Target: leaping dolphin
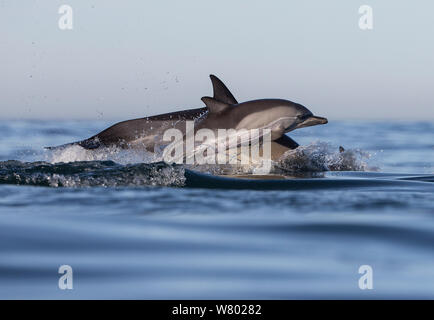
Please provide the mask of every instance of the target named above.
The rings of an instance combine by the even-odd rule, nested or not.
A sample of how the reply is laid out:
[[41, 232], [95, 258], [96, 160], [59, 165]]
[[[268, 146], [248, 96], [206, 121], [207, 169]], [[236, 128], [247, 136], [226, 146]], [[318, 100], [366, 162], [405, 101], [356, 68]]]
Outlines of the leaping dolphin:
[[325, 124], [328, 122], [326, 118], [314, 116], [307, 108], [297, 103], [281, 99], [265, 99], [249, 101], [233, 105], [222, 102], [214, 98], [207, 97], [203, 97], [202, 100], [208, 108], [208, 116], [200, 124], [198, 128], [219, 129], [248, 129], [267, 128], [271, 130], [271, 139], [274, 141], [280, 138], [286, 133], [299, 128], [321, 124]]
[[185, 133], [186, 121], [198, 121], [197, 129], [206, 128], [214, 130], [219, 129], [252, 129], [267, 128], [271, 130], [271, 154], [272, 160], [278, 160], [286, 151], [297, 148], [299, 145], [289, 137], [285, 133], [304, 127], [328, 123], [326, 118], [314, 116], [308, 109], [300, 104], [281, 99], [267, 99], [255, 100], [239, 103], [222, 81], [214, 75], [210, 75], [213, 87], [213, 97], [202, 97], [206, 107], [180, 111], [120, 122], [87, 139], [60, 146], [78, 145], [86, 149], [116, 146], [123, 148], [136, 148], [141, 147], [152, 152], [167, 129], [174, 128], [180, 130]]

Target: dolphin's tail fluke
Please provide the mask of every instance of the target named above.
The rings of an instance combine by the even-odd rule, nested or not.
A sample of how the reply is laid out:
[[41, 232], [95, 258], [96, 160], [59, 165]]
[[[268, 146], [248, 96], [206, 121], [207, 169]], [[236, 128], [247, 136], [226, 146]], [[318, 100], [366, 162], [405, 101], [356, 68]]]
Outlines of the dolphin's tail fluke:
[[211, 74], [210, 77], [212, 82], [213, 88], [214, 93], [213, 98], [219, 101], [230, 105], [234, 104], [238, 104], [237, 100], [235, 98], [229, 90], [221, 80], [214, 75]]

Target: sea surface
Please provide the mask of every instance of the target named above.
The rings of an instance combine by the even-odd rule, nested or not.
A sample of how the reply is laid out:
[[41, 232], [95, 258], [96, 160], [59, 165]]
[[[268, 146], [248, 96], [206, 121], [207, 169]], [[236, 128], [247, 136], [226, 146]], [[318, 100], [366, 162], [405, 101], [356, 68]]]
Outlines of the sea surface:
[[[110, 125], [113, 121], [0, 121], [0, 298], [5, 299], [88, 299], [116, 298], [127, 299], [260, 299], [320, 298], [331, 299], [434, 298], [434, 122], [329, 121], [328, 125], [296, 130], [289, 135], [301, 145], [274, 168], [284, 179], [248, 179], [216, 176], [214, 170], [166, 164], [146, 154], [115, 150], [92, 152], [76, 147], [54, 152], [44, 148], [87, 138]], [[59, 268], [63, 265], [71, 266], [73, 289], [59, 289]]]

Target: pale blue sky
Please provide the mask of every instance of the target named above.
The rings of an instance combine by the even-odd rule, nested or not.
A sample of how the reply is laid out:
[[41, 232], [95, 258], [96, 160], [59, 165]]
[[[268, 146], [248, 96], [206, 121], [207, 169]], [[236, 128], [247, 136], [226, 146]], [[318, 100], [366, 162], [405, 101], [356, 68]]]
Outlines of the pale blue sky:
[[[0, 118], [80, 118], [120, 120], [202, 106], [201, 97], [212, 93], [208, 75], [213, 72], [225, 82], [239, 101], [271, 97], [286, 98], [303, 104], [319, 115], [334, 119], [434, 119], [434, 1], [377, 0], [373, 1], [333, 0], [276, 1], [206, 0], [188, 1], [38, 0], [0, 0]], [[58, 28], [58, 10], [61, 4], [69, 4], [74, 9], [74, 30], [64, 32]], [[374, 14], [374, 30], [360, 31], [358, 8], [364, 4], [372, 5]]]

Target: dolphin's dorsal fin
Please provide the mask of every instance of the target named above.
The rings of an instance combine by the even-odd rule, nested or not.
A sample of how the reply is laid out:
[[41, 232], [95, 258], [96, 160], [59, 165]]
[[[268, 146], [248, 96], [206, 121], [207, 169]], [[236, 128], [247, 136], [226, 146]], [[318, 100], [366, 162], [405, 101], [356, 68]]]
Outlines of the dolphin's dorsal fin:
[[214, 95], [213, 97], [217, 100], [227, 104], [235, 104], [239, 103], [237, 101], [229, 90], [221, 80], [214, 75], [211, 74], [210, 77], [212, 82]]
[[210, 97], [202, 97], [201, 99], [205, 104], [208, 108], [210, 113], [218, 113], [222, 112], [228, 108], [230, 106], [229, 105], [225, 103]]

